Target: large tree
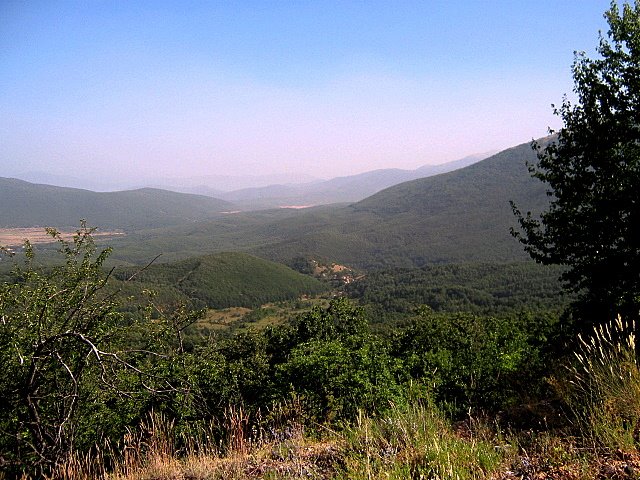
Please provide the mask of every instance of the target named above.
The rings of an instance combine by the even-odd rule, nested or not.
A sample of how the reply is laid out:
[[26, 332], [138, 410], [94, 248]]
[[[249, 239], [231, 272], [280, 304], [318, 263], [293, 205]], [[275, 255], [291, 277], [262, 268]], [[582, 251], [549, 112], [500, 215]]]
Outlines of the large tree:
[[538, 152], [538, 163], [529, 167], [533, 175], [547, 184], [551, 205], [538, 219], [529, 213], [524, 215], [513, 205], [520, 227], [514, 234], [524, 245], [527, 252], [536, 260], [545, 264], [560, 264], [568, 267], [564, 278], [568, 286], [579, 294], [577, 314], [584, 320], [599, 322], [618, 314], [637, 317], [640, 304], [640, 0], [636, 0], [633, 5], [625, 3], [620, 8], [614, 0], [605, 15], [610, 27], [605, 37], [601, 34], [596, 59], [588, 58], [584, 52], [577, 53], [572, 67], [576, 100], [572, 102], [565, 96], [563, 103], [553, 111], [562, 118], [564, 126], [546, 141], [533, 144]]

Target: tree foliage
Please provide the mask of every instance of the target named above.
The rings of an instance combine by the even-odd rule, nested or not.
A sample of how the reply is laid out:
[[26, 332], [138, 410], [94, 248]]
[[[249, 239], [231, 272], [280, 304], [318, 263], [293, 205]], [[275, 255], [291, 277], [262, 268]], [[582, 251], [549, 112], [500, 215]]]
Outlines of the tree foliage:
[[317, 306], [284, 324], [230, 335], [201, 337], [183, 342], [183, 333], [200, 314], [181, 307], [172, 312], [163, 309], [161, 298], [145, 302], [127, 297], [111, 284], [112, 273], [104, 267], [110, 251], [97, 249], [89, 229], [83, 225], [70, 241], [51, 228], [48, 232], [57, 240], [62, 259], [55, 267], [39, 267], [32, 245], [25, 243], [26, 263], [0, 283], [0, 470], [17, 477], [25, 473], [45, 477], [74, 452], [89, 456], [106, 445], [116, 446], [109, 454], [113, 460], [123, 453], [116, 448], [125, 434], [140, 425], [152, 411], [167, 418], [181, 435], [188, 435], [204, 424], [215, 425], [213, 444], [225, 437], [223, 421], [230, 407], [240, 408], [258, 423], [263, 414], [295, 397], [310, 425], [327, 422], [335, 426], [354, 420], [360, 413], [381, 415], [414, 399], [428, 400], [432, 397], [458, 415], [474, 408], [500, 409], [536, 389], [538, 375], [547, 364], [545, 346], [556, 322], [540, 322], [538, 316], [487, 317], [476, 315], [432, 312], [424, 306], [407, 326], [390, 328], [385, 334], [372, 332], [370, 325], [379, 319], [367, 314], [372, 310], [358, 306], [342, 297], [332, 299], [326, 307]]
[[[46, 230], [57, 243], [64, 260], [55, 267], [43, 269], [38, 266], [34, 249], [27, 240], [24, 245], [25, 265], [14, 270], [13, 281], [0, 284], [0, 414], [0, 463], [36, 466], [42, 473], [79, 446], [83, 437], [91, 446], [106, 432], [99, 426], [101, 418], [107, 423], [114, 423], [114, 417], [127, 417], [122, 400], [143, 391], [154, 392], [176, 390], [161, 373], [169, 362], [154, 361], [154, 368], [149, 368], [147, 356], [164, 357], [145, 349], [131, 348], [131, 332], [136, 329], [127, 323], [115, 300], [115, 294], [106, 287], [111, 274], [103, 268], [111, 249], [99, 251], [92, 238], [92, 229], [83, 224], [69, 242], [54, 229]], [[147, 325], [145, 329], [153, 339], [152, 347], [156, 353], [162, 350], [163, 340]], [[118, 416], [112, 414], [119, 404]], [[140, 405], [132, 405], [133, 410], [139, 410]]]
[[610, 27], [606, 37], [601, 35], [597, 59], [589, 59], [584, 52], [577, 53], [572, 67], [576, 102], [572, 103], [567, 97], [554, 112], [562, 118], [564, 126], [546, 141], [533, 144], [538, 153], [538, 163], [530, 166], [532, 174], [548, 185], [548, 194], [551, 198], [550, 207], [537, 219], [530, 213], [524, 215], [512, 204], [522, 231], [512, 231], [533, 258], [541, 263], [565, 265], [569, 267], [564, 277], [570, 287], [581, 294], [579, 313], [580, 317], [603, 320], [616, 314], [637, 315], [640, 299], [640, 2], [618, 6], [614, 0], [605, 15]]

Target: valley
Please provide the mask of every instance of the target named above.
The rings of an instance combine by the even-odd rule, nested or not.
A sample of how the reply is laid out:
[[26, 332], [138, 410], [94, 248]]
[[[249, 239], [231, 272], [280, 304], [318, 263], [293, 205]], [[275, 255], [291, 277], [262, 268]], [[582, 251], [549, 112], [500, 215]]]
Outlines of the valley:
[[144, 0], [137, 2], [2, 2], [0, 19], [0, 480], [640, 480], [640, 0], [537, 2], [182, 2]]
[[[223, 456], [281, 444], [280, 438], [296, 443], [311, 441], [289, 429], [313, 429], [334, 450], [328, 465], [316, 478], [330, 478], [357, 447], [340, 436], [363, 434], [356, 426], [388, 415], [399, 423], [419, 414], [424, 425], [437, 424], [437, 433], [474, 452], [459, 469], [502, 471], [523, 457], [495, 450], [489, 468], [480, 443], [470, 447], [448, 425], [452, 420], [495, 443], [498, 433], [474, 424], [475, 415], [489, 415], [499, 427], [513, 430], [509, 441], [536, 450], [545, 446], [526, 438], [526, 429], [542, 429], [542, 422], [557, 422], [567, 429], [556, 400], [545, 378], [557, 374], [558, 345], [571, 342], [574, 329], [569, 313], [576, 296], [564, 290], [565, 267], [540, 265], [530, 260], [509, 230], [516, 225], [510, 201], [539, 213], [549, 206], [545, 187], [531, 177], [526, 165], [537, 158], [527, 142], [457, 169], [392, 184], [356, 201], [332, 193], [333, 204], [283, 208], [278, 203], [301, 200], [255, 190], [222, 199], [153, 189], [103, 193], [0, 179], [0, 196], [7, 208], [0, 213], [0, 244], [17, 252], [0, 263], [5, 301], [18, 298], [6, 311], [23, 312], [23, 305], [33, 305], [54, 340], [66, 337], [73, 322], [82, 339], [91, 334], [119, 359], [92, 378], [95, 386], [108, 376], [109, 388], [96, 411], [88, 403], [75, 414], [116, 441], [135, 423], [142, 429], [148, 420], [169, 429], [165, 420], [149, 416], [157, 404], [182, 428], [218, 439]], [[194, 415], [221, 423], [214, 432], [194, 419]], [[37, 225], [61, 226], [57, 240]], [[121, 392], [132, 385], [138, 389], [133, 404]], [[16, 247], [27, 237], [34, 249], [26, 254]], [[48, 399], [71, 394], [54, 385]], [[578, 462], [575, 451], [564, 445], [567, 462]], [[90, 226], [74, 231], [74, 224], [85, 218]], [[315, 472], [321, 460], [315, 459], [306, 467]], [[18, 372], [21, 366], [9, 355], [11, 368]], [[173, 446], [183, 441], [169, 433]], [[244, 469], [239, 478], [255, 478]], [[516, 413], [532, 403], [530, 413]], [[11, 297], [24, 288], [25, 298]], [[20, 342], [30, 342], [31, 329]], [[50, 422], [60, 421], [50, 409]], [[428, 436], [411, 442], [431, 442]], [[107, 349], [98, 356], [110, 359]]]

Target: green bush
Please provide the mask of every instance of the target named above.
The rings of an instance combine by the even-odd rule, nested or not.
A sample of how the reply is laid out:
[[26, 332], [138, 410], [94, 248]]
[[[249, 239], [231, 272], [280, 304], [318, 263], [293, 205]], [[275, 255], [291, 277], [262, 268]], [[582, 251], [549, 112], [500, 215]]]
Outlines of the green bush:
[[176, 360], [175, 354], [180, 352], [179, 343], [172, 338], [182, 323], [194, 318], [189, 314], [151, 321], [148, 313], [136, 323], [119, 310], [113, 289], [108, 288], [110, 273], [103, 268], [111, 250], [98, 251], [92, 237], [93, 230], [82, 224], [69, 242], [54, 229], [46, 230], [58, 244], [62, 259], [55, 266], [44, 269], [38, 266], [34, 249], [29, 242], [25, 243], [25, 265], [16, 267], [9, 281], [0, 284], [0, 432], [0, 467], [13, 473], [28, 471], [44, 474], [74, 451], [86, 451], [108, 440], [117, 441], [147, 410], [179, 396], [184, 390], [181, 383], [182, 362]]
[[485, 317], [462, 313], [454, 314], [433, 313], [428, 307], [422, 307], [410, 325], [396, 333], [393, 343], [392, 354], [403, 362], [405, 372], [410, 378], [420, 380], [431, 389], [437, 401], [448, 406], [453, 413], [462, 413], [470, 408], [496, 411], [522, 398], [523, 394], [533, 394], [540, 385], [541, 374], [545, 367], [545, 344], [556, 322], [553, 318], [524, 316], [511, 317]]
[[277, 367], [282, 383], [288, 383], [292, 389], [306, 400], [305, 404], [309, 412], [318, 418], [328, 421], [339, 419], [353, 419], [359, 410], [371, 413], [384, 411], [404, 401], [403, 392], [395, 377], [398, 365], [388, 354], [383, 344], [368, 337], [353, 337], [342, 340], [313, 340], [299, 345], [293, 349], [287, 362]]

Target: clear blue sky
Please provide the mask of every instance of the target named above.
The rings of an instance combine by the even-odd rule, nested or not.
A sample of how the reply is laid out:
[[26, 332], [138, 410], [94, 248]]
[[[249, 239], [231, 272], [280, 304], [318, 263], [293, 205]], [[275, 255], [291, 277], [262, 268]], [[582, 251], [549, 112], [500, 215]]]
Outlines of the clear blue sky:
[[454, 160], [473, 153], [505, 148], [546, 134], [547, 126], [559, 126], [549, 107], [572, 89], [570, 70], [574, 50], [584, 50], [594, 57], [599, 30], [607, 31], [602, 15], [609, 5], [608, 0], [362, 1], [176, 2], [152, 1], [21, 1], [0, 1], [0, 177], [28, 171], [103, 177], [183, 176], [213, 174], [261, 174], [290, 171], [328, 177], [387, 167], [414, 168], [426, 164]]

